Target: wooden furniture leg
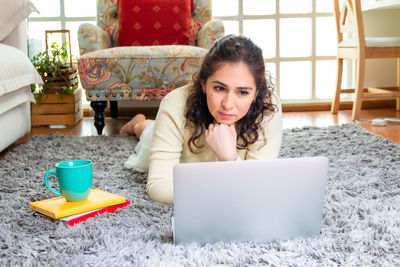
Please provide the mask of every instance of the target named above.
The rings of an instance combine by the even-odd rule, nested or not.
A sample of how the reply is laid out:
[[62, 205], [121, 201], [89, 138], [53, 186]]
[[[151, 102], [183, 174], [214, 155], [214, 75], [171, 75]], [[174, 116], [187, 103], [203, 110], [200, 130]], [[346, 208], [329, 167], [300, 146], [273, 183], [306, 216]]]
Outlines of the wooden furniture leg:
[[118, 101], [110, 101], [110, 116], [113, 118], [117, 118], [118, 116]]
[[365, 58], [363, 57], [358, 57], [356, 60], [356, 76], [355, 74], [356, 80], [356, 85], [354, 98], [352, 114], [352, 121], [355, 121], [359, 119], [359, 115], [361, 110], [363, 91], [364, 80], [365, 72]]
[[336, 88], [335, 93], [331, 106], [331, 113], [336, 114], [338, 113], [340, 102], [340, 97], [342, 80], [343, 70], [343, 58], [338, 58], [337, 61], [337, 73]]
[[[400, 58], [397, 58], [397, 84], [398, 90], [400, 93]], [[397, 97], [396, 100], [396, 110], [400, 110], [400, 97]]]
[[94, 119], [94, 124], [97, 130], [98, 135], [102, 135], [102, 131], [105, 125], [104, 116], [104, 109], [106, 108], [107, 104], [107, 102], [105, 101], [92, 101], [90, 105], [92, 105], [91, 106], [95, 112]]

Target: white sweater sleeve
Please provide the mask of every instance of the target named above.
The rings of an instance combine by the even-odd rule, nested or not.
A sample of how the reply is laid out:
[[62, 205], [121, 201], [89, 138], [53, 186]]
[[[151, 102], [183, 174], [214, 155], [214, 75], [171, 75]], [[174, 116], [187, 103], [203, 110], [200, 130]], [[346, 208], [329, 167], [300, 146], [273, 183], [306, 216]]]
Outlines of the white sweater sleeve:
[[183, 112], [186, 99], [186, 95], [181, 92], [172, 92], [163, 99], [160, 105], [155, 122], [151, 149], [150, 154], [149, 170], [146, 191], [150, 198], [156, 201], [167, 204], [173, 204], [173, 166], [180, 161], [184, 139], [184, 123]]

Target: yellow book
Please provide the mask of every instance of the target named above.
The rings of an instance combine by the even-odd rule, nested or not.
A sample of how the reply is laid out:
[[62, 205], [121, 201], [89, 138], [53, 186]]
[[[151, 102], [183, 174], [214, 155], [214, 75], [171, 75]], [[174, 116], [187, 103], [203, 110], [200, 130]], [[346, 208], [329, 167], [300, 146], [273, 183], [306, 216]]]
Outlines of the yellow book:
[[120, 204], [126, 202], [126, 200], [124, 197], [114, 194], [98, 189], [92, 189], [87, 199], [77, 202], [67, 202], [65, 198], [61, 196], [53, 198], [30, 203], [30, 208], [36, 211], [53, 218], [56, 219], [80, 213], [97, 209], [114, 205]]

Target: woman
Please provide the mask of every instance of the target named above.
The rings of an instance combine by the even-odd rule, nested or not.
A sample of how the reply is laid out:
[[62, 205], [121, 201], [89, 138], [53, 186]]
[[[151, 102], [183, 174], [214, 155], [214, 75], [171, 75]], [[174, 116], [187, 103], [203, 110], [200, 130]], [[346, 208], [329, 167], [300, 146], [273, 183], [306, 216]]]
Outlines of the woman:
[[141, 171], [149, 171], [146, 192], [153, 200], [167, 204], [173, 204], [173, 166], [180, 162], [222, 161], [276, 158], [280, 149], [282, 137], [282, 116], [279, 99], [272, 93], [273, 85], [266, 74], [262, 50], [246, 37], [233, 35], [228, 35], [216, 41], [204, 57], [200, 71], [193, 76], [193, 84], [176, 89], [167, 95], [161, 102], [155, 121], [148, 120], [141, 114], [136, 116], [121, 129], [121, 133], [134, 134], [140, 138], [139, 143], [135, 149], [137, 153], [129, 158], [124, 166]]

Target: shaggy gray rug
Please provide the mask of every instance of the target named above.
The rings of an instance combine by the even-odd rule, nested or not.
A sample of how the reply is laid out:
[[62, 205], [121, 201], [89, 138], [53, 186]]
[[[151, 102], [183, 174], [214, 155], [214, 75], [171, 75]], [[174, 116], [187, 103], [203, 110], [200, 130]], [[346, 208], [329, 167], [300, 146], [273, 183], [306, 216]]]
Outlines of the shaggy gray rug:
[[[356, 126], [349, 124], [325, 128], [310, 127], [299, 129], [285, 130], [281, 157], [326, 156], [330, 161], [326, 198], [323, 215], [322, 234], [314, 238], [260, 244], [252, 243], [218, 243], [201, 247], [196, 245], [173, 245], [169, 221], [172, 210], [170, 206], [152, 202], [145, 194], [145, 176], [123, 168], [123, 163], [133, 151], [137, 139], [127, 136], [114, 136], [76, 137], [53, 134], [46, 136], [36, 136], [9, 152], [0, 161], [0, 266], [24, 265], [29, 266], [144, 266], [175, 265], [180, 266], [225, 264], [230, 265], [258, 265], [265, 264], [275, 266], [289, 265], [314, 266], [319, 265], [400, 266], [400, 147], [390, 141], [371, 134]], [[79, 158], [91, 159], [94, 163], [94, 187], [122, 195], [133, 203], [115, 213], [106, 213], [71, 227], [64, 222], [51, 219], [35, 213], [28, 208], [27, 203], [54, 196], [43, 184], [43, 176], [46, 170], [53, 168], [55, 162]]]

